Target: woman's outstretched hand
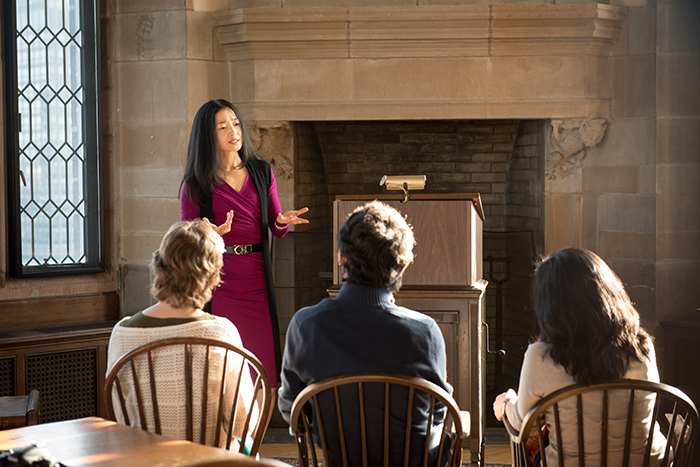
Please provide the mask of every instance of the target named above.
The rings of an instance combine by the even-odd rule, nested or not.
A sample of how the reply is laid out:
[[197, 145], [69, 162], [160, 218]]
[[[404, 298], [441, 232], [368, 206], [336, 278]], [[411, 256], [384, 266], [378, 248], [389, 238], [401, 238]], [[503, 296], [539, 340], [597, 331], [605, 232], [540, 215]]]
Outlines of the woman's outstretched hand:
[[230, 232], [231, 228], [232, 221], [234, 216], [233, 210], [230, 210], [226, 216], [226, 221], [218, 227], [214, 225], [205, 217], [204, 220], [221, 236], [222, 236]]
[[306, 206], [304, 208], [297, 210], [291, 210], [283, 213], [279, 213], [276, 219], [276, 223], [284, 225], [289, 224], [302, 224], [309, 223], [309, 220], [299, 217], [297, 217], [305, 213], [309, 210]]

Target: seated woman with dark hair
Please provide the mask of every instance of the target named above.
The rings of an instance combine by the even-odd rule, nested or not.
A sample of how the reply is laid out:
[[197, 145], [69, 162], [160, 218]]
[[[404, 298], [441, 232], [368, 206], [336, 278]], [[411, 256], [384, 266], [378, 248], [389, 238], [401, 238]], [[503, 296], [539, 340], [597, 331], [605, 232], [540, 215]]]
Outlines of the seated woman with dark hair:
[[[500, 421], [505, 414], [512, 426], [520, 430], [524, 416], [540, 399], [559, 389], [575, 383], [587, 385], [622, 378], [659, 382], [659, 378], [652, 339], [641, 326], [639, 315], [632, 304], [620, 280], [602, 259], [590, 251], [575, 249], [566, 249], [555, 252], [543, 260], [536, 269], [533, 289], [536, 315], [540, 331], [539, 339], [528, 347], [524, 357], [517, 395], [512, 389], [496, 397], [493, 407], [496, 418]], [[607, 466], [621, 465], [628, 402], [627, 393], [610, 393], [610, 414], [609, 433], [620, 432], [619, 443], [609, 442]], [[650, 394], [635, 401], [634, 420], [639, 429], [633, 432], [631, 465], [640, 465], [644, 456], [644, 441], [650, 429], [649, 422], [653, 408], [654, 396]], [[598, 425], [602, 412], [602, 397], [591, 400], [596, 394], [584, 396], [584, 417], [588, 423]], [[578, 451], [577, 439], [574, 431], [563, 431], [561, 443], [567, 458], [573, 457], [575, 461], [570, 465], [578, 465], [577, 455]], [[657, 428], [651, 453], [653, 466], [662, 459], [665, 440]], [[549, 432], [550, 445], [546, 449], [547, 465], [558, 465], [556, 433]], [[575, 404], [566, 401], [559, 404], [563, 420], [573, 419], [576, 409]], [[597, 458], [585, 458], [586, 465], [596, 466], [601, 464], [600, 454]]]
[[[151, 262], [153, 281], [151, 292], [158, 303], [117, 323], [111, 334], [108, 352], [108, 373], [121, 356], [138, 347], [154, 341], [174, 337], [200, 337], [225, 341], [242, 348], [242, 342], [236, 327], [227, 319], [203, 312], [201, 308], [211, 297], [212, 289], [219, 284], [224, 246], [222, 239], [206, 221], [199, 220], [191, 222], [180, 222], [173, 225], [165, 235]], [[170, 372], [170, 367], [184, 358], [180, 349], [162, 349], [155, 360], [158, 403], [161, 415], [162, 435], [174, 439], [186, 439], [186, 424], [184, 407], [185, 395], [184, 374]], [[214, 444], [218, 397], [218, 390], [225, 360], [216, 354], [209, 362], [210, 383], [207, 387], [212, 391], [207, 400], [213, 407], [207, 410], [207, 444]], [[132, 381], [121, 378], [123, 383], [128, 415], [132, 426], [141, 426]], [[244, 372], [241, 384], [241, 397], [238, 404], [250, 399], [253, 388], [249, 372]], [[229, 358], [227, 365], [227, 383], [236, 384], [241, 361]], [[234, 424], [233, 435], [240, 438], [248, 407], [239, 406]], [[202, 372], [198, 372], [199, 382], [195, 371], [195, 401], [202, 398]], [[155, 426], [152, 413], [149, 409], [146, 416], [149, 428]], [[194, 439], [199, 439], [200, 425], [194, 424]], [[195, 364], [204, 362], [204, 354], [195, 356]], [[255, 424], [258, 416], [254, 412], [250, 426]], [[226, 392], [234, 395], [235, 387]], [[230, 408], [233, 400], [225, 400]], [[122, 411], [116, 409], [118, 420]], [[226, 436], [222, 436], [221, 445], [226, 441]], [[145, 366], [138, 371], [147, 371]], [[130, 371], [124, 376], [130, 378]]]

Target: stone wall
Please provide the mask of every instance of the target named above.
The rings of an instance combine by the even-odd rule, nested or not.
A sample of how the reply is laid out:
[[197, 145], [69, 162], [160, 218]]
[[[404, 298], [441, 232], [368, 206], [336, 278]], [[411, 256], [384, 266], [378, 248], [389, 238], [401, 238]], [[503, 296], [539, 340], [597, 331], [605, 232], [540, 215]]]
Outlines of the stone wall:
[[221, 47], [214, 38], [212, 10], [224, 7], [221, 2], [211, 1], [193, 2], [201, 10], [196, 10], [190, 2], [143, 2], [117, 1], [115, 12], [116, 42], [114, 60], [116, 75], [114, 88], [117, 111], [112, 127], [116, 138], [116, 149], [119, 167], [117, 174], [119, 198], [117, 213], [122, 315], [130, 315], [153, 303], [148, 290], [150, 279], [148, 264], [163, 235], [170, 225], [179, 220], [178, 190], [182, 179], [191, 122], [200, 105], [210, 99], [228, 96], [228, 70]]

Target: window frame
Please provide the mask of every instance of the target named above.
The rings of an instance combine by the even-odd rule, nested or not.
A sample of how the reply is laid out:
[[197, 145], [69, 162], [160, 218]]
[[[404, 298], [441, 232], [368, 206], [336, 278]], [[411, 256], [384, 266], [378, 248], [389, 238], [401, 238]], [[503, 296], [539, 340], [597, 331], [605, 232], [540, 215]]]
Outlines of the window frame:
[[78, 274], [100, 273], [105, 271], [104, 210], [104, 187], [102, 175], [103, 152], [102, 143], [100, 53], [100, 22], [99, 1], [79, 0], [82, 46], [82, 64], [83, 108], [82, 119], [84, 154], [85, 155], [83, 189], [86, 222], [85, 237], [85, 263], [31, 266], [23, 266], [22, 261], [22, 243], [20, 197], [19, 120], [17, 62], [16, 1], [3, 1], [3, 46], [5, 57], [5, 101], [7, 190], [8, 247], [9, 271], [10, 277], [23, 278], [59, 276]]

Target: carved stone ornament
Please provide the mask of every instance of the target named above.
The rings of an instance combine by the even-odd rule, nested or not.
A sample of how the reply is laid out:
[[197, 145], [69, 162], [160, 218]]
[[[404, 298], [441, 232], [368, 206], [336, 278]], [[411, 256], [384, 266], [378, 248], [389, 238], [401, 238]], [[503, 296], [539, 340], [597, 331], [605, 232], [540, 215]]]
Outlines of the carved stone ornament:
[[593, 147], [600, 142], [604, 135], [606, 127], [606, 119], [590, 119], [588, 120], [551, 120], [551, 126], [547, 126], [545, 135], [546, 153], [545, 173], [547, 178], [553, 180], [557, 174], [562, 178], [574, 172], [577, 167], [581, 167], [586, 154], [586, 147]]
[[288, 180], [294, 177], [292, 146], [293, 137], [291, 125], [287, 122], [271, 123], [259, 123], [253, 122], [246, 125], [252, 145], [258, 155], [270, 163], [277, 178], [283, 176]]

